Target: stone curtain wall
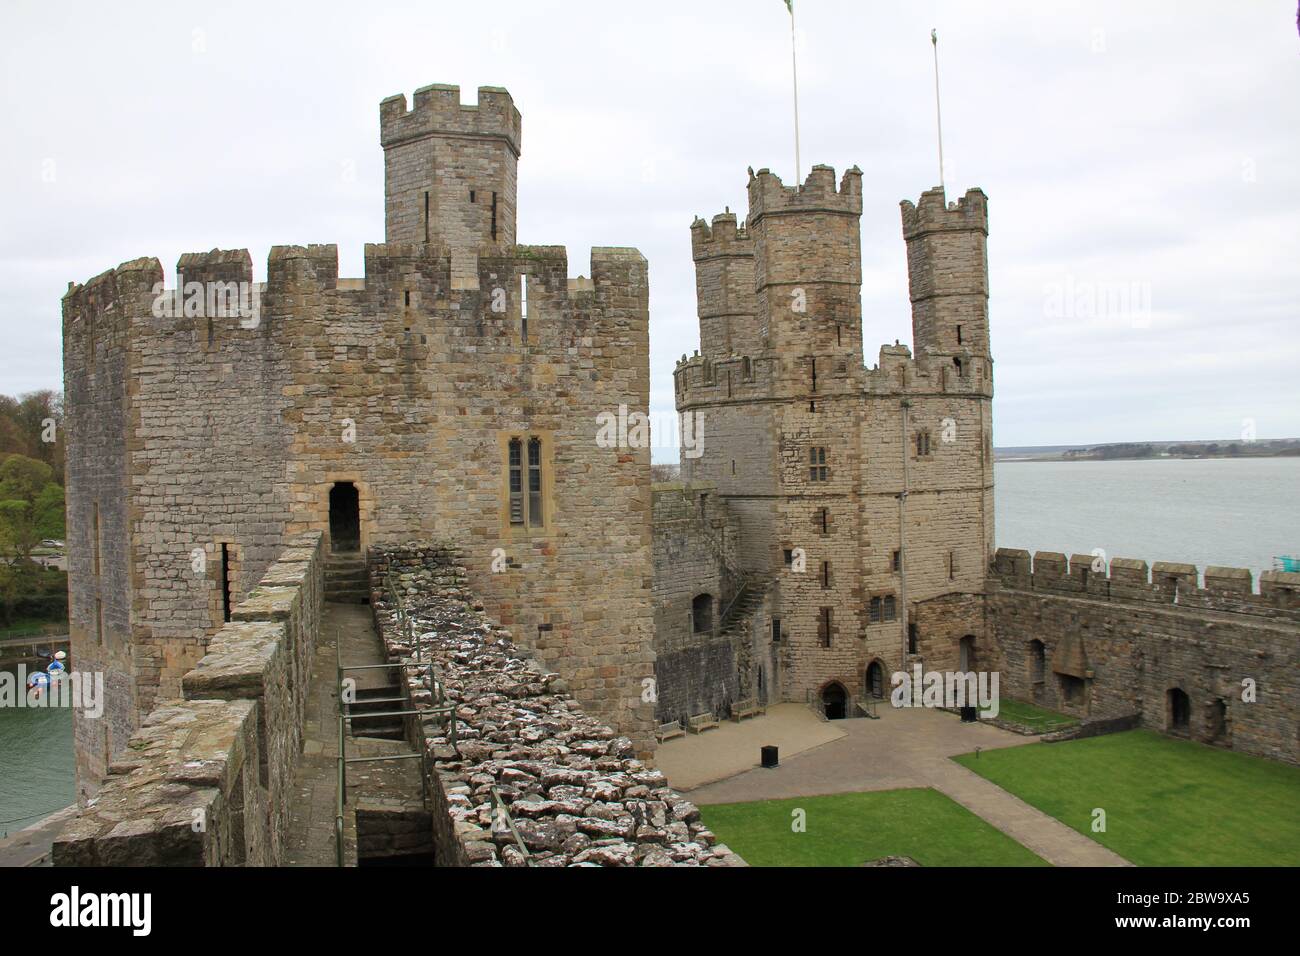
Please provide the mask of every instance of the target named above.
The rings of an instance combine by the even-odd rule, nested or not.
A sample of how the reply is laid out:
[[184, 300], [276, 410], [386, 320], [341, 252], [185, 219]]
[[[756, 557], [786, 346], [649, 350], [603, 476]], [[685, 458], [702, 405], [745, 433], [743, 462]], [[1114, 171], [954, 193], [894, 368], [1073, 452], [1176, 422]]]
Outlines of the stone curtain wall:
[[[392, 571], [414, 625], [423, 661], [435, 660], [449, 702], [456, 705], [458, 752], [443, 732], [429, 743], [436, 762], [433, 808], [437, 859], [441, 865], [521, 866], [525, 860], [508, 831], [494, 830], [490, 788], [496, 785], [537, 866], [714, 866], [745, 865], [704, 827], [697, 808], [670, 788], [664, 776], [636, 757], [634, 742], [586, 712], [569, 692], [569, 682], [513, 642], [509, 630], [492, 621], [469, 585], [461, 551], [443, 544], [370, 550], [372, 603], [377, 624], [391, 661], [415, 661], [415, 648], [404, 643], [384, 587], [385, 576]], [[412, 677], [412, 694], [417, 706], [432, 706], [427, 685]], [[439, 733], [437, 722], [430, 720], [431, 733]]]
[[[666, 723], [706, 712], [721, 714], [740, 696], [738, 685], [738, 650], [721, 631], [721, 614], [735, 593], [736, 583], [720, 555], [727, 552], [734, 566], [740, 526], [715, 492], [715, 485], [656, 484], [653, 493], [656, 722]], [[694, 597], [706, 593], [712, 596], [711, 628], [701, 634], [694, 631], [692, 611]]]
[[110, 768], [110, 776], [94, 800], [64, 829], [53, 846], [55, 866], [193, 865], [198, 866], [278, 865], [283, 860], [283, 844], [289, 821], [290, 789], [301, 745], [310, 659], [319, 633], [323, 596], [323, 553], [320, 533], [294, 538], [227, 623], [214, 636], [204, 657], [183, 679], [184, 699], [162, 702], [149, 713]]
[[[1260, 578], [1260, 593], [1253, 593], [1249, 570], [1207, 567], [1203, 588], [1193, 565], [1158, 563], [1119, 558], [1111, 560], [1108, 572], [1092, 572], [1093, 556], [1038, 552], [1031, 560], [1027, 551], [999, 548], [987, 598], [989, 627], [1003, 657], [1001, 693], [1092, 720], [1139, 714], [1142, 725], [1159, 731], [1171, 730], [1166, 692], [1179, 687], [1191, 700], [1188, 734], [1194, 739], [1291, 763], [1300, 763], [1300, 575], [1266, 571]], [[1031, 641], [1044, 644], [1043, 681], [1035, 683]], [[1070, 700], [1061, 673], [1077, 675], [1083, 686]], [[1242, 701], [1244, 678], [1256, 682], [1256, 702]], [[1225, 710], [1225, 726], [1220, 731], [1217, 713], [1220, 700]]]

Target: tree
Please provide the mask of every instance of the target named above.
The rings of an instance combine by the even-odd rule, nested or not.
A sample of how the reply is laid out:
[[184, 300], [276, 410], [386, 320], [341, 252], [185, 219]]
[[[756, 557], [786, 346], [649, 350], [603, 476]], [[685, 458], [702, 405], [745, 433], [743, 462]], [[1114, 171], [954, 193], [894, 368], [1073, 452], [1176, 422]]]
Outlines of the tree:
[[43, 462], [52, 468], [54, 481], [61, 485], [63, 481], [64, 467], [63, 405], [61, 393], [49, 390], [30, 392], [17, 398], [0, 395], [0, 457], [6, 454], [17, 454]]
[[41, 567], [31, 560], [31, 554], [42, 539], [49, 537], [62, 538], [64, 533], [63, 489], [55, 483], [53, 470], [48, 464], [20, 454], [9, 454], [0, 461], [0, 614], [6, 622], [12, 619], [15, 609], [24, 604], [37, 604], [48, 595], [47, 576]]

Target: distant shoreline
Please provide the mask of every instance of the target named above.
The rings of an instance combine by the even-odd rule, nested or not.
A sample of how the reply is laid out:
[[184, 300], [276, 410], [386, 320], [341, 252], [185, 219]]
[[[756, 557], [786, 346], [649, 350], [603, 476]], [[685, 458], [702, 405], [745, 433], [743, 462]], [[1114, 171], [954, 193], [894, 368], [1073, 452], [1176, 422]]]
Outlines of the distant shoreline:
[[994, 450], [994, 461], [1114, 461], [1159, 460], [1253, 459], [1300, 457], [1300, 438], [1258, 439], [1244, 437], [1236, 440], [1175, 442], [1167, 441], [1113, 443], [1090, 446], [1013, 446]]

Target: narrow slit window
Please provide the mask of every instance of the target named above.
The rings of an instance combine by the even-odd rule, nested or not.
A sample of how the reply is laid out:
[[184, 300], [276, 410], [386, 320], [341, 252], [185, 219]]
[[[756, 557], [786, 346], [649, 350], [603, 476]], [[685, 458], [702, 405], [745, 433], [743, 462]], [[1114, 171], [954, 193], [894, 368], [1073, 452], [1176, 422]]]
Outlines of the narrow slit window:
[[831, 587], [831, 561], [822, 561], [822, 589], [828, 589]]
[[498, 237], [497, 219], [498, 211], [498, 196], [496, 191], [492, 192], [491, 215], [491, 239], [495, 242]]
[[527, 344], [528, 338], [528, 295], [527, 274], [520, 274], [520, 302], [521, 324], [521, 333], [523, 342]]
[[823, 607], [819, 609], [819, 617], [818, 630], [819, 642], [822, 647], [829, 648], [831, 644], [832, 618], [832, 609], [828, 607]]
[[423, 215], [423, 222], [424, 242], [429, 242], [430, 224], [430, 194], [426, 190], [423, 195], [424, 202]]
[[531, 438], [528, 445], [529, 524], [534, 527], [540, 527], [543, 523], [542, 488], [541, 455], [541, 441], [537, 438]]
[[959, 346], [963, 344], [962, 326], [960, 324], [956, 326], [956, 333], [957, 343]]
[[822, 534], [824, 535], [829, 533], [829, 508], [822, 508], [820, 512], [820, 529]]
[[524, 502], [522, 484], [522, 443], [520, 439], [516, 438], [509, 441], [509, 519], [511, 525], [520, 526], [524, 525]]
[[231, 619], [231, 588], [229, 547], [227, 543], [221, 543], [221, 562], [220, 566], [221, 588], [222, 620], [228, 623]]
[[101, 541], [100, 518], [100, 507], [98, 502], [95, 502], [93, 508], [93, 544], [94, 572], [97, 577], [101, 572]]

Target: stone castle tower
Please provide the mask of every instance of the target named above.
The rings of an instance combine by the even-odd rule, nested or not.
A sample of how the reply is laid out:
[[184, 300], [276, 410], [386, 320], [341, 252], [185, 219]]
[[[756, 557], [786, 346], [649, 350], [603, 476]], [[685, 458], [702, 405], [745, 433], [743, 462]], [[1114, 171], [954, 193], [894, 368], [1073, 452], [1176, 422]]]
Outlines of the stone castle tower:
[[[63, 301], [71, 640], [78, 668], [106, 672], [108, 712], [98, 721], [76, 716], [79, 786], [92, 791], [141, 718], [158, 702], [179, 696], [179, 678], [203, 656], [207, 642], [295, 534], [322, 529], [337, 560], [357, 562], [368, 547], [447, 538], [464, 548], [472, 584], [492, 613], [544, 662], [564, 674], [580, 701], [648, 749], [653, 708], [640, 700], [642, 681], [652, 673], [649, 450], [598, 447], [596, 417], [602, 412], [649, 405], [647, 262], [634, 248], [593, 248], [589, 277], [571, 278], [564, 247], [518, 245], [516, 235], [517, 163], [522, 144], [520, 115], [505, 90], [481, 88], [477, 106], [463, 105], [457, 87], [433, 86], [380, 104], [384, 156], [386, 243], [366, 245], [364, 277], [340, 278], [335, 245], [285, 245], [270, 249], [266, 283], [255, 286], [247, 249], [183, 255], [177, 294], [195, 291], [208, 308], [159, 309], [172, 295], [156, 258], [136, 259], [69, 289]], [[212, 298], [250, 287], [259, 308], [249, 317], [211, 309]]]
[[[977, 189], [950, 205], [939, 188], [901, 205], [912, 303], [914, 349], [885, 345], [874, 368], [864, 366], [860, 244], [862, 173], [854, 167], [836, 183], [833, 169], [816, 165], [804, 183], [790, 188], [768, 170], [750, 173], [748, 223], [729, 212], [692, 224], [701, 350], [678, 364], [674, 377], [678, 413], [692, 417], [701, 442], [697, 458], [682, 452], [682, 487], [656, 495], [656, 559], [691, 553], [693, 538], [707, 537], [724, 570], [712, 580], [656, 582], [661, 721], [726, 706], [738, 699], [820, 700], [832, 709], [864, 695], [887, 693], [890, 673], [915, 660], [928, 668], [971, 664], [984, 636], [982, 602], [985, 571], [993, 556], [991, 396], [985, 196]], [[684, 669], [709, 674], [705, 681], [684, 681]], [[682, 524], [681, 513], [694, 511], [702, 521]], [[675, 630], [715, 636], [674, 639]], [[719, 565], [703, 551], [700, 569]]]

